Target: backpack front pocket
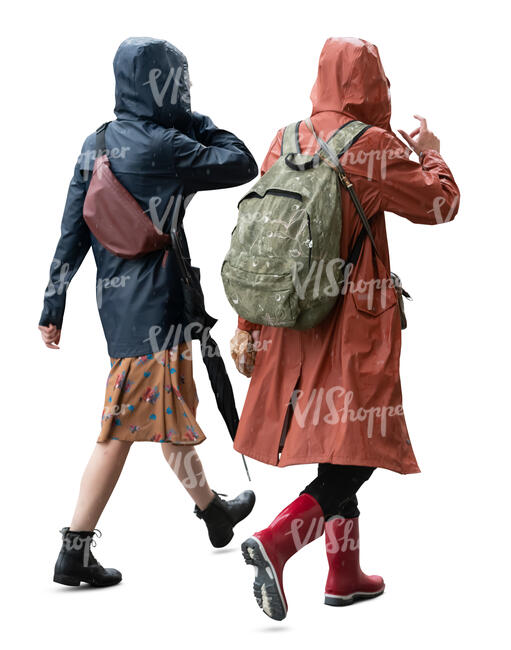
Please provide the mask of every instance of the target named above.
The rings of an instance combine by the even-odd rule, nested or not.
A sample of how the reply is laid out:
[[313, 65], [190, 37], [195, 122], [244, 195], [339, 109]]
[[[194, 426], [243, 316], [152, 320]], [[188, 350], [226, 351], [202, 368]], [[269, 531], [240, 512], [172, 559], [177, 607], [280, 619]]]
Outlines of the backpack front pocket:
[[312, 240], [310, 217], [305, 206], [303, 196], [298, 192], [272, 187], [260, 192], [250, 191], [240, 202], [240, 219], [238, 223], [237, 237], [236, 241], [243, 251], [250, 251], [255, 257], [277, 258], [282, 260], [282, 267], [289, 260], [302, 260], [308, 264], [310, 260]]
[[[299, 314], [298, 301], [291, 273], [272, 273], [262, 269], [249, 270], [234, 266], [226, 259], [222, 266], [222, 277], [226, 294], [231, 305], [240, 316], [253, 323], [276, 327], [293, 327]], [[263, 260], [264, 265], [267, 266], [267, 260]]]

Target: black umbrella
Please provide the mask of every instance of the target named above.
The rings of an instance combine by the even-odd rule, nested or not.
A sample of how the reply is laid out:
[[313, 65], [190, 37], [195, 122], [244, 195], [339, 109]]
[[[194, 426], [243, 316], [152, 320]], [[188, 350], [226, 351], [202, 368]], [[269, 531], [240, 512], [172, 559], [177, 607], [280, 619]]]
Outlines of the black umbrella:
[[[210, 330], [218, 320], [208, 314], [205, 308], [204, 295], [200, 283], [200, 272], [199, 268], [191, 266], [189, 258], [183, 255], [179, 237], [179, 231], [176, 217], [172, 222], [171, 233], [173, 248], [180, 270], [180, 278], [183, 297], [183, 323], [187, 325], [193, 325], [191, 337], [200, 340], [202, 357], [207, 370], [218, 408], [225, 422], [231, 437], [234, 441], [239, 422], [232, 386], [216, 341], [211, 337]], [[249, 480], [250, 476], [244, 456], [242, 455], [243, 461]]]

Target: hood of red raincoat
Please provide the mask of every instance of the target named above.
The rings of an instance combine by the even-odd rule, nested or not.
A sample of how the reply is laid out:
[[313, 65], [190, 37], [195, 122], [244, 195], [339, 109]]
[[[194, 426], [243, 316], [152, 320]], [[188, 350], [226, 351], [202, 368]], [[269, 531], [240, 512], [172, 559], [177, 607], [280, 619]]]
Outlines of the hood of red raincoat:
[[338, 112], [365, 123], [390, 130], [391, 101], [390, 96], [390, 83], [386, 76], [382, 66], [377, 47], [369, 42], [356, 38], [329, 38], [324, 44], [320, 57], [317, 78], [310, 95], [313, 106], [312, 115], [325, 111]]

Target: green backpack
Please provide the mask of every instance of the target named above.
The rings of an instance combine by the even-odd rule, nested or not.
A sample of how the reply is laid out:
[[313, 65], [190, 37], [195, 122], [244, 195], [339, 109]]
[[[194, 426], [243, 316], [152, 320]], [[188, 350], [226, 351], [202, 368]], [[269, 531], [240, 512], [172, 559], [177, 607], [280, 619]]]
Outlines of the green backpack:
[[[301, 154], [298, 136], [299, 122], [286, 127], [283, 134], [281, 156], [240, 201], [238, 222], [232, 233], [230, 248], [223, 263], [221, 272], [225, 291], [230, 304], [240, 316], [253, 323], [301, 330], [310, 328], [320, 323], [329, 313], [337, 301], [342, 285], [346, 263], [340, 257], [342, 218], [340, 188], [345, 187], [361, 209], [353, 189], [339, 162], [340, 156], [370, 127], [358, 121], [352, 121], [339, 128], [326, 143], [315, 134], [311, 120], [306, 121], [320, 145], [320, 151], [313, 156]], [[363, 235], [368, 234], [374, 242], [365, 214]]]

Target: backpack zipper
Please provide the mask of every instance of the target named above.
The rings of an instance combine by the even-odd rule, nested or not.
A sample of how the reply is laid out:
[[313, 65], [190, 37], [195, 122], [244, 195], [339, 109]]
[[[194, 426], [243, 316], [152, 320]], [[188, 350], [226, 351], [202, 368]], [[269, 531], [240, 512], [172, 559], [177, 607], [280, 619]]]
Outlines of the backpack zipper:
[[239, 203], [244, 200], [250, 198], [257, 198], [262, 199], [267, 194], [269, 194], [289, 198], [293, 198], [303, 203], [302, 195], [300, 193], [287, 190], [283, 190], [275, 188], [270, 188], [264, 192], [264, 195], [262, 196], [255, 191], [250, 192], [241, 199]]
[[275, 188], [271, 188], [266, 190], [265, 194], [269, 194], [273, 195], [293, 198], [302, 202], [303, 200], [302, 196], [300, 193], [288, 190], [283, 190]]

